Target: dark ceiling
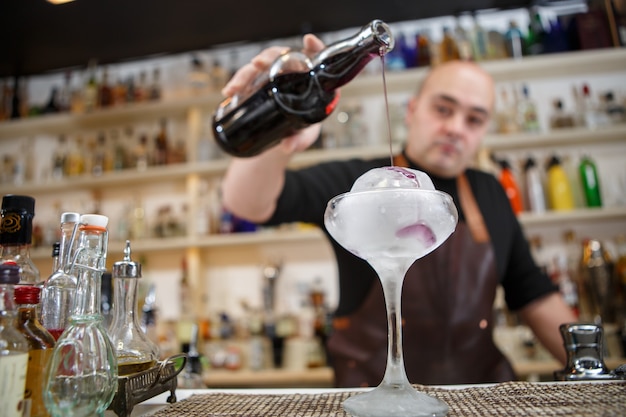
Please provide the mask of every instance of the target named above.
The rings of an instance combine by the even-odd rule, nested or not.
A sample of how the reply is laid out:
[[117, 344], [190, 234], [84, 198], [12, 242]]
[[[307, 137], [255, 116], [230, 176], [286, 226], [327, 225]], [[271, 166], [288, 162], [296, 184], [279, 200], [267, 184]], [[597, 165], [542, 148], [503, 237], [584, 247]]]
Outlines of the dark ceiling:
[[260, 41], [297, 35], [307, 31], [319, 33], [358, 26], [377, 18], [390, 23], [446, 15], [475, 10], [523, 7], [529, 6], [530, 0], [319, 0], [312, 1], [284, 0], [82, 0], [55, 6], [43, 0], [0, 0], [0, 76], [29, 75], [85, 65], [92, 58], [103, 64], [160, 54], [167, 54], [206, 49], [216, 45], [241, 41]]

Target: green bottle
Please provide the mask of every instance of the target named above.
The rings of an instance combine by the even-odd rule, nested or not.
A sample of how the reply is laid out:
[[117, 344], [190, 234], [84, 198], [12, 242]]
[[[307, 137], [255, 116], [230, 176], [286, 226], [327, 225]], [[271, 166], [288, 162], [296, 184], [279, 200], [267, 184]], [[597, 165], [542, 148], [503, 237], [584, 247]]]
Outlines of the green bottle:
[[587, 207], [602, 207], [602, 202], [600, 190], [600, 186], [595, 163], [587, 155], [583, 156], [579, 165], [579, 171], [584, 194]]

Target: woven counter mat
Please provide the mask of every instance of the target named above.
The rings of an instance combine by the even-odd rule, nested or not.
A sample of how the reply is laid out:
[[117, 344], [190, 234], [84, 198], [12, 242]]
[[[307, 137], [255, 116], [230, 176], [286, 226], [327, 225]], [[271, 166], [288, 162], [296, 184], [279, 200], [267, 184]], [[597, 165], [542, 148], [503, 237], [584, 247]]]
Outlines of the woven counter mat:
[[[420, 391], [445, 401], [451, 407], [447, 417], [479, 417], [545, 416], [592, 417], [626, 417], [626, 383], [621, 382], [561, 384], [536, 384], [525, 382], [508, 382], [489, 386], [480, 386], [461, 389], [448, 389], [418, 385], [414, 386]], [[351, 417], [342, 409], [342, 402], [356, 392], [337, 392], [317, 394], [248, 394], [220, 392], [194, 395], [184, 400], [170, 405], [154, 414], [154, 417], [316, 417]]]

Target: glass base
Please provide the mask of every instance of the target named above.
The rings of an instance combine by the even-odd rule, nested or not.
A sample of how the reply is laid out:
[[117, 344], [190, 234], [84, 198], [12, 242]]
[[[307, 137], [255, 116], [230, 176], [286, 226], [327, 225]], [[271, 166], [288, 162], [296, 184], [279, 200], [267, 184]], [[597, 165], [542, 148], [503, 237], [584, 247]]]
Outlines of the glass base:
[[415, 390], [410, 384], [397, 386], [389, 385], [381, 385], [371, 391], [353, 396], [343, 402], [343, 408], [350, 414], [356, 417], [442, 417], [447, 415], [449, 408], [445, 402]]

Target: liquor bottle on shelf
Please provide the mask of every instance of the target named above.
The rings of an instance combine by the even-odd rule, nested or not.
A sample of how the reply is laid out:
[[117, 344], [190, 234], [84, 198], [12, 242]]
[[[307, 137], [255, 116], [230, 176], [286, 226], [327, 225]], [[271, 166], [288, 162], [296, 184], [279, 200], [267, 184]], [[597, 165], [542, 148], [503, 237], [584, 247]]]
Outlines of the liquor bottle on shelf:
[[454, 60], [460, 59], [460, 53], [458, 49], [458, 46], [448, 27], [443, 27], [443, 37], [440, 46], [439, 62], [442, 63]]
[[509, 21], [509, 26], [504, 36], [505, 40], [505, 44], [508, 57], [516, 59], [522, 58], [523, 54], [523, 34], [519, 28], [518, 23], [514, 20]]
[[596, 165], [592, 159], [588, 155], [584, 155], [581, 159], [579, 166], [579, 171], [586, 204], [587, 207], [602, 207], [602, 200], [598, 175], [597, 172]]
[[83, 89], [83, 107], [85, 112], [91, 112], [95, 110], [98, 106], [98, 87], [96, 77], [96, 61], [92, 60], [88, 63], [88, 67], [86, 71], [86, 78]]
[[113, 399], [118, 385], [117, 360], [107, 332], [103, 325], [104, 318], [101, 313], [101, 278], [105, 269], [108, 240], [108, 217], [94, 214], [86, 214], [81, 216], [79, 223], [79, 234], [76, 252], [71, 271], [77, 275], [77, 288], [73, 311], [68, 326], [56, 343], [46, 376], [44, 395], [46, 407], [53, 416], [72, 415], [79, 409], [82, 415], [102, 415]]
[[326, 119], [338, 102], [337, 89], [352, 80], [374, 57], [383, 55], [393, 48], [394, 40], [387, 25], [379, 20], [375, 20], [361, 29], [355, 36], [330, 45], [310, 59], [302, 54], [294, 51], [283, 55], [271, 66], [269, 71], [263, 74], [238, 96], [226, 99], [219, 106], [214, 116], [214, 132], [216, 140], [225, 151], [238, 157], [251, 157], [276, 144], [289, 133]]
[[74, 252], [73, 241], [73, 235], [80, 218], [79, 213], [71, 212], [65, 212], [61, 214], [60, 223], [60, 235], [58, 265], [57, 267], [43, 285], [43, 289], [41, 295], [41, 320], [44, 327], [58, 340], [64, 330], [68, 324], [75, 295], [77, 282], [76, 276], [71, 273], [71, 266], [73, 259]]
[[518, 101], [518, 122], [523, 132], [539, 132], [540, 128], [538, 118], [535, 102], [530, 96], [528, 85], [524, 84], [522, 87], [522, 95]]
[[561, 211], [570, 210], [575, 207], [573, 194], [568, 176], [561, 164], [561, 160], [555, 155], [553, 155], [548, 162], [547, 171], [547, 191], [550, 208], [553, 210]]
[[426, 31], [422, 31], [416, 35], [417, 62], [417, 66], [420, 67], [431, 66], [433, 59], [431, 49], [431, 43], [429, 35]]
[[61, 112], [70, 112], [72, 105], [72, 96], [73, 92], [72, 85], [72, 72], [69, 70], [64, 73], [64, 83], [59, 92], [58, 99], [59, 108]]
[[543, 186], [543, 182], [541, 176], [540, 171], [533, 157], [528, 157], [524, 165], [525, 183], [525, 193], [528, 210], [534, 213], [542, 213], [546, 211], [545, 191]]
[[162, 118], [159, 123], [159, 130], [155, 138], [154, 143], [154, 153], [153, 160], [155, 165], [165, 165], [168, 163], [169, 141], [167, 129], [167, 119]]
[[553, 109], [552, 113], [550, 117], [550, 128], [553, 129], [569, 128], [574, 127], [576, 123], [573, 115], [564, 111], [563, 102], [560, 98], [553, 101]]
[[457, 15], [455, 18], [454, 37], [459, 52], [459, 56], [461, 60], [465, 60], [467, 61], [472, 59], [472, 44], [469, 36], [466, 29], [460, 24], [460, 20]]
[[159, 353], [158, 348], [146, 335], [141, 328], [137, 314], [138, 310], [137, 293], [139, 281], [141, 277], [141, 264], [132, 261], [130, 243], [127, 239], [122, 261], [115, 262], [112, 269], [113, 301], [112, 321], [108, 329], [108, 333], [111, 339], [117, 359], [118, 369], [118, 375], [122, 376], [147, 370], [156, 365]]
[[18, 313], [17, 328], [24, 336], [28, 342], [29, 347], [26, 386], [24, 397], [26, 403], [27, 415], [31, 417], [45, 417], [49, 416], [43, 400], [43, 384], [45, 372], [55, 345], [55, 339], [42, 325], [39, 320], [37, 311], [40, 300], [40, 288], [32, 286], [17, 286], [14, 295]]
[[108, 67], [104, 67], [102, 73], [102, 78], [100, 83], [98, 87], [98, 106], [101, 108], [111, 107], [114, 103], [114, 93], [113, 89], [110, 84]]
[[154, 101], [161, 100], [162, 96], [161, 73], [159, 68], [154, 68], [152, 74], [152, 80], [149, 90], [149, 100]]
[[32, 241], [33, 223], [33, 219], [35, 215], [35, 199], [29, 196], [8, 194], [4, 196], [2, 200], [0, 232], [0, 262], [12, 261], [20, 267], [20, 285], [41, 285], [40, 272], [30, 256], [30, 249]]
[[475, 61], [482, 61], [488, 59], [488, 36], [487, 32], [478, 20], [475, 14], [473, 14], [472, 20], [473, 18], [472, 38], [471, 36], [472, 42], [473, 57]]
[[0, 391], [0, 404], [2, 404], [2, 412], [4, 417], [23, 417], [24, 405], [24, 397], [28, 360], [29, 345], [25, 337], [16, 328], [17, 314], [14, 298], [14, 288], [20, 279], [20, 267], [12, 262], [0, 263], [0, 347], [0, 379], [4, 388]]
[[507, 160], [503, 159], [498, 161], [500, 165], [500, 173], [499, 180], [506, 193], [513, 210], [516, 215], [523, 211], [523, 206], [521, 192], [511, 168], [510, 164]]

